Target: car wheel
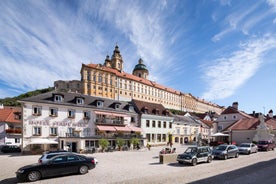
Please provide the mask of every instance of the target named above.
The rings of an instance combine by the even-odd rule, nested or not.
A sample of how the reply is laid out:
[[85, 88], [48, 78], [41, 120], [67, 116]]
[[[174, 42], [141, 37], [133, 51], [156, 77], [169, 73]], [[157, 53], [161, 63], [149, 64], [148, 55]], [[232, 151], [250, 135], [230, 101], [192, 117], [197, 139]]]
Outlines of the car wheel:
[[239, 153], [236, 153], [235, 158], [238, 158], [239, 157]]
[[207, 163], [211, 163], [212, 161], [212, 157], [208, 157], [207, 159]]
[[197, 159], [193, 158], [195, 159], [192, 159], [192, 164], [194, 167], [197, 163]]
[[79, 173], [82, 174], [86, 174], [88, 171], [88, 167], [85, 165], [81, 166], [79, 169]]
[[39, 180], [41, 177], [41, 176], [40, 172], [36, 171], [31, 171], [27, 176], [28, 181], [32, 181], [31, 182]]
[[248, 155], [252, 154], [251, 153], [251, 151], [248, 151]]
[[226, 155], [228, 154], [224, 155], [224, 160], [225, 160], [229, 157]]

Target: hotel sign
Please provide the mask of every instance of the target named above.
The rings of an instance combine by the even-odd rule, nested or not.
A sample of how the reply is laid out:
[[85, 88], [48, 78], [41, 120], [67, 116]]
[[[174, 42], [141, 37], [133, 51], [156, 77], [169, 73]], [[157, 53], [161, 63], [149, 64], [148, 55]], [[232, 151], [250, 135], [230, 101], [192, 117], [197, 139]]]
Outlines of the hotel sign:
[[81, 122], [76, 123], [68, 122], [56, 122], [58, 121], [52, 122], [50, 123], [49, 121], [41, 120], [37, 121], [31, 120], [29, 121], [29, 125], [48, 126], [59, 126], [74, 127], [87, 127], [87, 123]]

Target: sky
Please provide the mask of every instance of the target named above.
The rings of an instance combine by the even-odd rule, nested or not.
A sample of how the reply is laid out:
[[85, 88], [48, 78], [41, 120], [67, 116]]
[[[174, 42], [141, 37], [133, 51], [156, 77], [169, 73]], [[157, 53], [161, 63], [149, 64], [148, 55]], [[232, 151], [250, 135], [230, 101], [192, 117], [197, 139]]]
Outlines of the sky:
[[45, 1], [39, 0], [0, 0], [0, 98], [13, 97], [26, 92], [53, 86], [55, 80], [81, 80], [80, 71], [82, 64], [97, 63], [103, 64], [106, 56], [111, 56], [117, 43], [124, 61], [124, 72], [131, 73], [140, 58], [142, 58], [149, 71], [149, 79], [163, 85], [226, 107], [231, 106], [233, 102], [239, 102], [239, 109], [248, 113], [255, 111], [267, 114], [270, 109], [276, 114], [276, 6], [276, 0], [178, 0], [94, 0], [49, 0]]

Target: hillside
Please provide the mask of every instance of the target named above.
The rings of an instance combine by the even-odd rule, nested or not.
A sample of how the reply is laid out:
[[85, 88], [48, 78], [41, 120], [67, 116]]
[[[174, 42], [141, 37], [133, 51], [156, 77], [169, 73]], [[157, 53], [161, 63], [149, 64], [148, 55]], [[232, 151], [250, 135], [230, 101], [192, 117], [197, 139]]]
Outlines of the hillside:
[[49, 92], [54, 90], [54, 87], [49, 87], [49, 88], [34, 90], [36, 91], [31, 91], [20, 95], [16, 97], [11, 97], [13, 98], [8, 97], [3, 99], [0, 99], [0, 104], [3, 104], [5, 106], [20, 106], [20, 102], [19, 104], [17, 101], [22, 99], [25, 98], [33, 96], [44, 93]]

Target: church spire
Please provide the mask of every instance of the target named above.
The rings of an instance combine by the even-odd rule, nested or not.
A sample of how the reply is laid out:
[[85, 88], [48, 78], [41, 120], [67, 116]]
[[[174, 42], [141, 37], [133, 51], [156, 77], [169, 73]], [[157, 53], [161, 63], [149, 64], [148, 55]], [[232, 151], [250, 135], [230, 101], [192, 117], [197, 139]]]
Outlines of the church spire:
[[121, 55], [120, 52], [118, 45], [116, 44], [115, 48], [113, 52], [113, 54], [111, 60], [111, 67], [120, 71], [123, 71], [123, 60]]

